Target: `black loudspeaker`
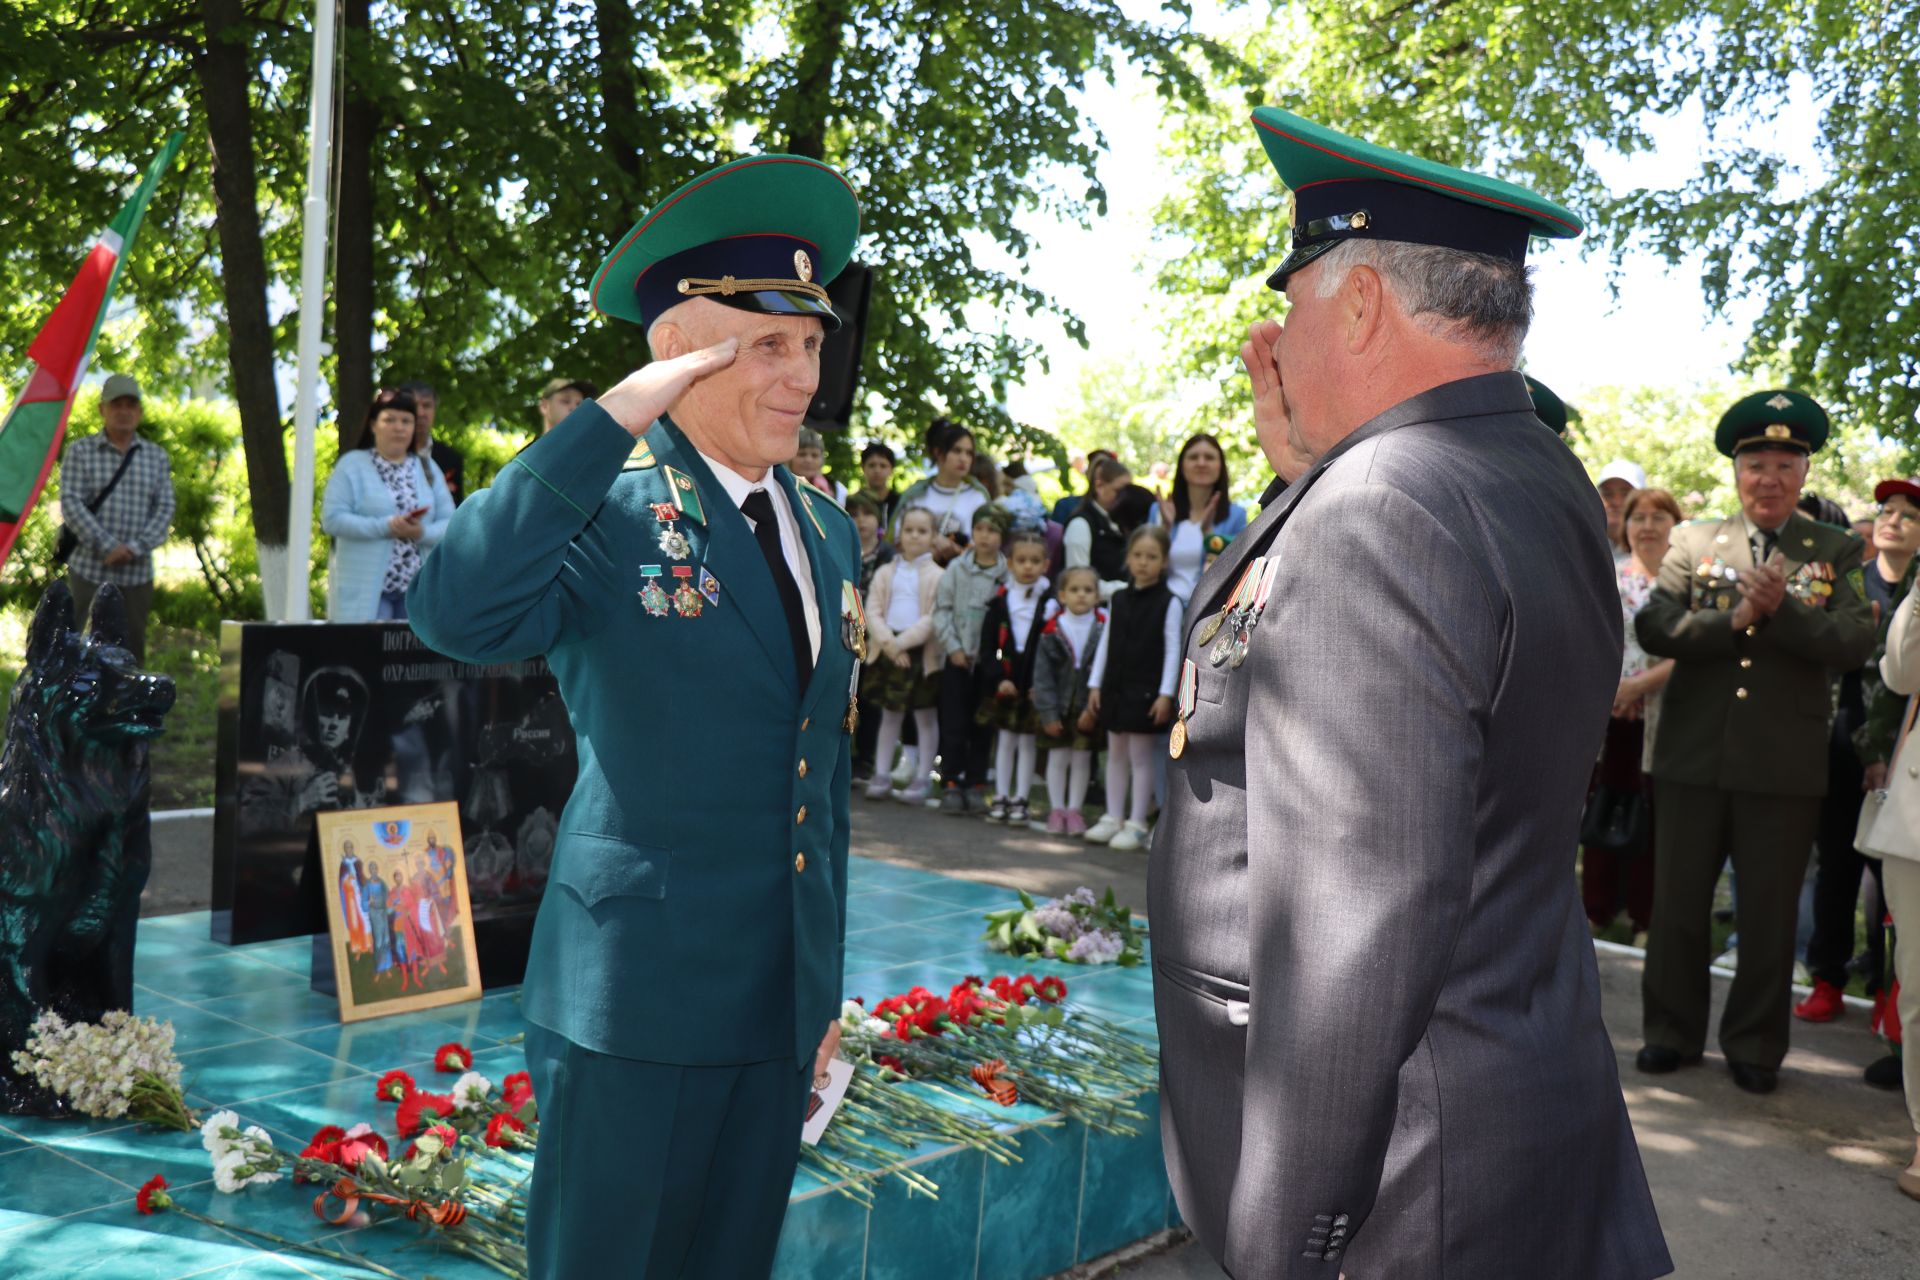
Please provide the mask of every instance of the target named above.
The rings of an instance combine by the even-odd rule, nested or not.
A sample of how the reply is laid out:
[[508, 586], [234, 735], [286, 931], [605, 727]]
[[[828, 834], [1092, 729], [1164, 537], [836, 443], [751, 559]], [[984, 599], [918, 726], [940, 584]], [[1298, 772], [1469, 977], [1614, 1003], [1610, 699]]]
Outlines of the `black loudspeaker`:
[[873, 269], [851, 262], [826, 288], [843, 324], [840, 329], [826, 333], [822, 347], [820, 383], [808, 414], [809, 422], [845, 427], [849, 421], [860, 376], [866, 324], [873, 283]]

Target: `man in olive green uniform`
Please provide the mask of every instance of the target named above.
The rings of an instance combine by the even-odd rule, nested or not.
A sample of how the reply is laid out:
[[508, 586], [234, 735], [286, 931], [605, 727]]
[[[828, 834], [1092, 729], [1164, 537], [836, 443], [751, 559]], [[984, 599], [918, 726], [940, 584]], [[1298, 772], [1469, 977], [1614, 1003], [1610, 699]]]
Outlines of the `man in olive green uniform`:
[[1727, 521], [1702, 521], [1676, 530], [1655, 590], [1635, 621], [1638, 638], [1649, 654], [1677, 659], [1654, 749], [1656, 845], [1655, 905], [1643, 982], [1644, 1046], [1636, 1062], [1642, 1072], [1663, 1073], [1700, 1061], [1705, 1043], [1710, 1001], [1710, 917], [1720, 870], [1730, 855], [1737, 878], [1738, 971], [1721, 1022], [1719, 1042], [1737, 1085], [1753, 1093], [1772, 1092], [1789, 1042], [1789, 1006], [1798, 899], [1826, 788], [1831, 677], [1864, 663], [1873, 642], [1872, 612], [1848, 581], [1863, 557], [1863, 541], [1849, 532], [1812, 522], [1795, 511], [1811, 458], [1828, 437], [1828, 416], [1811, 398], [1794, 391], [1763, 391], [1740, 400], [1721, 419], [1715, 442], [1734, 462], [1741, 512]]

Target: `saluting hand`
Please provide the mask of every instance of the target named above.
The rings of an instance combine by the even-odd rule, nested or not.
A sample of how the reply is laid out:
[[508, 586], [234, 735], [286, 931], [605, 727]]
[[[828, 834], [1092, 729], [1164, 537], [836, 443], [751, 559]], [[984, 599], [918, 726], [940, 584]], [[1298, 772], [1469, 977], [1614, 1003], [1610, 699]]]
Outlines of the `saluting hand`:
[[1296, 442], [1285, 399], [1276, 349], [1284, 328], [1277, 320], [1263, 320], [1250, 325], [1248, 341], [1242, 345], [1240, 355], [1252, 385], [1256, 434], [1265, 455], [1277, 474], [1290, 483], [1308, 470], [1313, 461]]
[[651, 424], [670, 409], [693, 383], [733, 364], [738, 347], [738, 338], [729, 337], [711, 346], [672, 358], [652, 361], [631, 373], [598, 399], [598, 404], [624, 428], [637, 438], [645, 434]]

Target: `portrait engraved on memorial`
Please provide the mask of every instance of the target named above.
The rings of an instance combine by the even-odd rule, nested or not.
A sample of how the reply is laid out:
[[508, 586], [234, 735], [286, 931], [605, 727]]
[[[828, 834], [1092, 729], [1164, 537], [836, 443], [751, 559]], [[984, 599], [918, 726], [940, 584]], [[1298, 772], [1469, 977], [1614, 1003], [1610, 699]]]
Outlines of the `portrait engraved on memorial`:
[[[428, 649], [403, 623], [315, 624], [227, 623], [223, 629], [212, 924], [214, 939], [236, 944], [326, 932], [328, 893], [315, 826], [315, 814], [430, 803], [453, 804], [463, 835], [463, 876], [470, 892], [474, 938], [488, 982], [519, 982], [532, 923], [551, 866], [559, 817], [573, 786], [578, 761], [570, 722], [544, 658], [485, 666], [458, 662]], [[320, 950], [316, 950], [316, 982], [323, 980]]]

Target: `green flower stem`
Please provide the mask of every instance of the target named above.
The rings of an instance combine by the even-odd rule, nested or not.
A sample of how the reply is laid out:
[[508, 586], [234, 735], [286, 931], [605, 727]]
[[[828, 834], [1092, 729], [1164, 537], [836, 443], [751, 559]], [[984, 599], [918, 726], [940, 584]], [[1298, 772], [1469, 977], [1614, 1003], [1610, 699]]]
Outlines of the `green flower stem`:
[[363, 1269], [394, 1280], [409, 1280], [405, 1276], [371, 1260], [317, 1244], [292, 1241], [257, 1228], [220, 1220], [186, 1208], [172, 1201], [166, 1211], [174, 1212], [205, 1225], [227, 1232], [251, 1237], [274, 1244], [279, 1247], [313, 1255]]

